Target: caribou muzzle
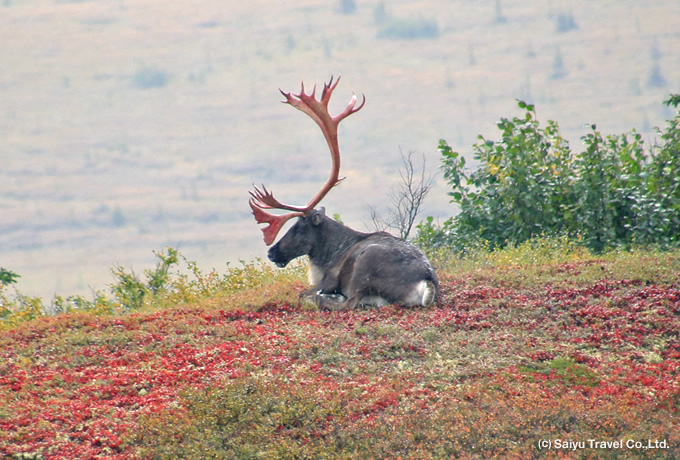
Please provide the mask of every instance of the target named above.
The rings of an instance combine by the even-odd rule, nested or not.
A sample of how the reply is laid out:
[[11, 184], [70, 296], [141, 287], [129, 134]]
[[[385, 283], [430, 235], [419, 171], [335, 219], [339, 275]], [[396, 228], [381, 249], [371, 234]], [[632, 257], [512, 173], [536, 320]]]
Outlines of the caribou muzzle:
[[283, 257], [277, 247], [272, 247], [268, 252], [268, 256], [269, 260], [275, 264], [278, 268], [283, 268], [293, 259], [285, 258]]

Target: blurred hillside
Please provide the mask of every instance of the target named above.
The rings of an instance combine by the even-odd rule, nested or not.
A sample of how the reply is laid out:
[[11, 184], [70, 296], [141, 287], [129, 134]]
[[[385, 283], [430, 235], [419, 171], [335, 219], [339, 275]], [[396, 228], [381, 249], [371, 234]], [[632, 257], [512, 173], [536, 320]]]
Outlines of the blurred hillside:
[[[587, 124], [596, 123], [603, 133], [621, 133], [636, 127], [653, 144], [655, 129], [672, 115], [660, 101], [679, 89], [680, 3], [674, 0], [631, 2], [549, 1], [339, 1], [297, 0], [240, 2], [202, 1], [199, 7], [182, 2], [147, 0], [52, 1], [4, 0], [0, 14], [0, 265], [22, 275], [18, 288], [27, 295], [69, 295], [103, 288], [111, 281], [110, 268], [117, 263], [140, 272], [154, 262], [152, 251], [171, 245], [206, 269], [267, 255], [246, 201], [251, 184], [264, 182], [284, 201], [305, 203], [327, 176], [329, 161], [325, 143], [314, 122], [282, 103], [278, 88], [297, 92], [301, 81], [320, 84], [332, 75], [344, 75], [330, 106], [340, 111], [353, 92], [367, 95], [366, 108], [343, 122], [340, 135], [345, 181], [326, 198], [323, 205], [359, 231], [369, 228], [368, 205], [379, 205], [399, 179], [400, 150], [425, 154], [431, 169], [438, 167], [437, 143], [441, 137], [467, 156], [478, 134], [493, 137], [498, 117], [517, 115], [515, 98], [535, 103], [541, 120], [556, 120], [576, 151]], [[453, 213], [440, 177], [423, 214], [446, 217]]]

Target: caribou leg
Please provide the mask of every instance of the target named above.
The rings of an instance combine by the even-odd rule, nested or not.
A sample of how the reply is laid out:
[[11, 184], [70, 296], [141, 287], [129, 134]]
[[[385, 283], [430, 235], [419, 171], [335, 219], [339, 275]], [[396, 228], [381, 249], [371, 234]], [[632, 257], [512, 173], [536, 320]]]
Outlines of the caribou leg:
[[356, 308], [356, 301], [347, 298], [340, 294], [325, 294], [317, 288], [313, 288], [299, 294], [299, 300], [306, 299], [310, 300], [316, 304], [320, 308], [325, 310], [336, 311], [348, 310], [349, 309]]

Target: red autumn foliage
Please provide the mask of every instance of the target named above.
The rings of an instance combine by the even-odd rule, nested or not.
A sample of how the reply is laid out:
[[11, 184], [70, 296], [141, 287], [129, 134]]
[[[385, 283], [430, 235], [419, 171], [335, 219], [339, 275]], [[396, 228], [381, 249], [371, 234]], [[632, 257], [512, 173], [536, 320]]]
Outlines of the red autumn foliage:
[[[607, 278], [588, 284], [516, 284], [470, 275], [442, 280], [442, 296], [436, 307], [420, 309], [390, 306], [379, 309], [321, 313], [285, 303], [267, 305], [256, 311], [181, 306], [158, 312], [103, 318], [87, 314], [70, 314], [37, 320], [0, 333], [0, 454], [7, 456], [22, 454], [41, 455], [44, 459], [100, 458], [123, 459], [139, 457], [146, 447], [138, 434], [142, 420], [185, 420], [189, 408], [183, 401], [187, 392], [200, 392], [257, 379], [277, 385], [278, 391], [309, 395], [308, 405], [336, 407], [307, 426], [301, 422], [277, 422], [276, 436], [290, 436], [302, 449], [337, 438], [339, 429], [354, 441], [353, 450], [361, 453], [364, 438], [374, 436], [371, 455], [410, 458], [438, 457], [439, 452], [517, 457], [534, 454], [537, 439], [574, 436], [616, 437], [641, 435], [667, 440], [669, 447], [659, 454], [671, 457], [680, 452], [680, 282], [660, 284]], [[572, 453], [554, 452], [553, 458], [571, 458]], [[389, 447], [379, 439], [391, 439]]]

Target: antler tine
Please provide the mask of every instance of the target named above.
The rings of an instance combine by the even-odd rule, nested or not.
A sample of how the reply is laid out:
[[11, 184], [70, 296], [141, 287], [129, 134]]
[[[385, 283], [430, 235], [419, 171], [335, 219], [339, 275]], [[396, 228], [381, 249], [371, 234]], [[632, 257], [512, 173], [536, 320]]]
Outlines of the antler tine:
[[262, 186], [262, 190], [253, 184], [254, 191], [248, 191], [252, 198], [251, 199], [258, 207], [268, 209], [273, 209], [277, 207], [278, 201], [274, 198], [272, 193], [267, 190], [263, 183]]
[[248, 191], [252, 198], [250, 199], [259, 207], [265, 209], [279, 209], [288, 210], [296, 212], [305, 212], [309, 210], [305, 207], [300, 207], [284, 204], [279, 201], [273, 196], [273, 192], [269, 192], [263, 184], [262, 187], [263, 190], [253, 184], [254, 191]]
[[271, 245], [275, 240], [278, 233], [285, 223], [292, 218], [302, 216], [303, 212], [295, 212], [283, 215], [274, 215], [263, 211], [254, 198], [252, 198], [248, 201], [257, 223], [265, 223], [269, 225], [261, 229], [264, 237], [264, 241], [267, 246]]
[[346, 107], [340, 114], [336, 115], [333, 119], [339, 121], [352, 114], [360, 110], [364, 105], [366, 101], [366, 97], [362, 93], [362, 101], [358, 107], [354, 107], [357, 101], [357, 96], [353, 93], [352, 97], [349, 104]]
[[253, 184], [254, 191], [249, 192], [251, 196], [254, 200], [257, 205], [261, 208], [270, 209], [280, 209], [284, 205], [274, 198], [273, 193], [267, 190], [263, 183], [262, 186], [262, 190]]
[[324, 84], [321, 97], [321, 101], [327, 106], [331, 95], [335, 88], [338, 84], [341, 78], [341, 75], [337, 75], [339, 76], [333, 85], [333, 76], [331, 76], [329, 82]]

